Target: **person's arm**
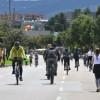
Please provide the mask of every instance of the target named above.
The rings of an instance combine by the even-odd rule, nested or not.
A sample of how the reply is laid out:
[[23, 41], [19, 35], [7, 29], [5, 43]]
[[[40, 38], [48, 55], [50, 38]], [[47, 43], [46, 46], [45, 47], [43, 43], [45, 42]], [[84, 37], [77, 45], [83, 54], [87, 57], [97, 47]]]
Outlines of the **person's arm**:
[[60, 55], [58, 49], [57, 52], [56, 51], [58, 58], [57, 60], [60, 61]]
[[12, 47], [12, 49], [10, 51], [9, 59], [13, 59], [13, 55], [14, 47]]
[[25, 52], [23, 47], [21, 47], [22, 49], [22, 54], [23, 58], [26, 58]]

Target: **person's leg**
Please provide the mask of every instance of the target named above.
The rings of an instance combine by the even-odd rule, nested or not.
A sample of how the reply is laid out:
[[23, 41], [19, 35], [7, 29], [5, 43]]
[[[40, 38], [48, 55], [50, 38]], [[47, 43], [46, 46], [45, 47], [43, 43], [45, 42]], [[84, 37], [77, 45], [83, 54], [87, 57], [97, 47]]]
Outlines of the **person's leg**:
[[65, 68], [66, 64], [66, 60], [64, 60], [64, 70], [66, 70], [66, 66]]
[[98, 92], [99, 92], [99, 81], [98, 76], [95, 72], [95, 77], [97, 90], [95, 91]]
[[71, 70], [70, 65], [70, 58], [68, 57], [66, 61], [68, 62], [66, 62], [68, 65], [69, 70]]
[[12, 74], [15, 74], [15, 64], [16, 60], [14, 58], [12, 61]]

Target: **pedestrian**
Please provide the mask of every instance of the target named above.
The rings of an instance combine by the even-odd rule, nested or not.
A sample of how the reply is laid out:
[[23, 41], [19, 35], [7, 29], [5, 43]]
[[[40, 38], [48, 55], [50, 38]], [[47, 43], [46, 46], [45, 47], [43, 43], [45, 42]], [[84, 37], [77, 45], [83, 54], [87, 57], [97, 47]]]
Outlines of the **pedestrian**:
[[94, 64], [93, 72], [95, 76], [96, 81], [96, 85], [97, 89], [96, 92], [100, 92], [100, 49], [98, 48], [96, 48], [95, 53], [93, 57], [93, 66]]
[[2, 66], [3, 62], [3, 58], [4, 52], [3, 48], [0, 48], [0, 66]]

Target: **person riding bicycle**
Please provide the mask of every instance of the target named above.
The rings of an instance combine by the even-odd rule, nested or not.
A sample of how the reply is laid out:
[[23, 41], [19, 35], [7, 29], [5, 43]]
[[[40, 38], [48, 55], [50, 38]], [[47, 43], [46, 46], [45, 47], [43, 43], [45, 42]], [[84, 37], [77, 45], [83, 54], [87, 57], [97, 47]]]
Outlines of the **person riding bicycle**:
[[75, 48], [74, 56], [75, 62], [75, 69], [76, 67], [77, 62], [79, 67], [79, 53], [78, 48]]
[[29, 53], [29, 57], [30, 65], [31, 66], [33, 58], [33, 49], [30, 49]]
[[39, 65], [38, 64], [38, 62], [39, 56], [37, 51], [36, 50], [34, 54], [35, 58], [34, 56], [35, 60], [34, 58], [35, 62], [35, 66]]
[[66, 47], [63, 53], [64, 66], [64, 70], [66, 70], [66, 66], [65, 68], [66, 64], [67, 63], [69, 67], [69, 70], [71, 70], [70, 65], [70, 55], [67, 48]]
[[90, 48], [87, 54], [87, 64], [89, 67], [89, 63], [92, 62], [93, 54], [92, 48], [91, 50]]
[[22, 77], [23, 67], [22, 69], [23, 59], [25, 59], [25, 52], [23, 47], [21, 46], [19, 41], [16, 41], [14, 45], [10, 51], [10, 54], [9, 59], [13, 60], [12, 61], [12, 67], [13, 69], [12, 74], [15, 74], [15, 63], [18, 62], [19, 62], [20, 76], [20, 81], [23, 81]]
[[57, 61], [61, 60], [60, 59], [60, 55], [58, 51], [55, 46], [56, 45], [50, 44], [48, 44], [48, 47], [46, 51], [45, 50], [44, 58], [46, 62], [46, 73], [47, 77], [49, 74], [49, 70], [51, 63], [53, 63], [55, 68], [54, 73], [56, 76], [57, 74]]

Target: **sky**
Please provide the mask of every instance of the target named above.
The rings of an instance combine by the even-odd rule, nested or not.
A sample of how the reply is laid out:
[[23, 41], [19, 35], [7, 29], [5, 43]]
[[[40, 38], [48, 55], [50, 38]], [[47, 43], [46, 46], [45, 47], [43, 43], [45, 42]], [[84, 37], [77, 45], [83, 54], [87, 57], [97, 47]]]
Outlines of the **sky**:
[[[32, 13], [36, 13], [43, 14], [49, 16], [53, 15], [60, 12], [73, 11], [76, 9], [80, 8], [81, 9], [89, 8], [93, 11], [96, 11], [97, 8], [100, 4], [100, 0], [11, 0], [12, 2], [12, 9], [15, 8], [16, 12], [27, 13], [27, 12]], [[0, 0], [0, 13], [8, 12], [9, 8], [8, 10], [9, 7], [8, 6], [8, 1], [10, 0]], [[22, 2], [22, 1], [26, 1], [27, 2]], [[29, 1], [31, 2], [28, 2]]]

